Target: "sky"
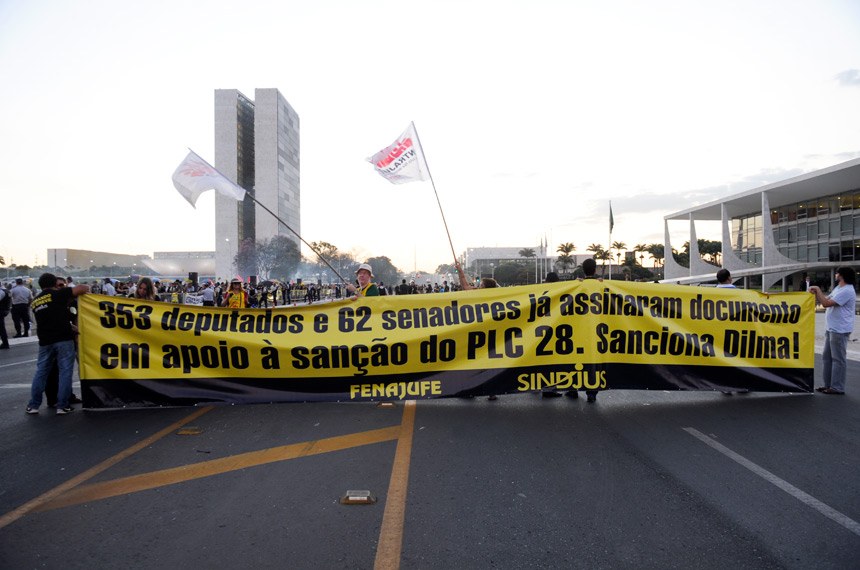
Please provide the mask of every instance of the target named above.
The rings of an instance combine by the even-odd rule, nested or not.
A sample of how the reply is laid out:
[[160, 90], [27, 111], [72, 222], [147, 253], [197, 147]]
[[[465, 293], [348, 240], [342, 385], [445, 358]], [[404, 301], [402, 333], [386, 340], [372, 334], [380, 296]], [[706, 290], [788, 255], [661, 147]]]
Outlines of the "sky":
[[[193, 209], [172, 186], [171, 175], [190, 148], [211, 162], [214, 158], [214, 89], [237, 89], [253, 99], [254, 88], [277, 87], [301, 118], [301, 235], [307, 241], [327, 241], [361, 259], [385, 255], [402, 271], [431, 270], [453, 258], [433, 186], [428, 181], [392, 186], [365, 159], [392, 142], [414, 120], [457, 255], [470, 247], [537, 247], [545, 237], [551, 250], [568, 241], [582, 254], [592, 242], [607, 246], [609, 200], [616, 225], [611, 239], [628, 244], [663, 243], [663, 216], [725, 196], [860, 157], [860, 3], [853, 0], [664, 1], [465, 0], [424, 2], [352, 1], [90, 1], [0, 0], [0, 193], [0, 254], [7, 264], [45, 264], [48, 247], [149, 255], [157, 251], [215, 251], [214, 195], [206, 193]], [[721, 239], [719, 227], [697, 227], [698, 238]], [[685, 227], [673, 228], [673, 245], [690, 239]]]

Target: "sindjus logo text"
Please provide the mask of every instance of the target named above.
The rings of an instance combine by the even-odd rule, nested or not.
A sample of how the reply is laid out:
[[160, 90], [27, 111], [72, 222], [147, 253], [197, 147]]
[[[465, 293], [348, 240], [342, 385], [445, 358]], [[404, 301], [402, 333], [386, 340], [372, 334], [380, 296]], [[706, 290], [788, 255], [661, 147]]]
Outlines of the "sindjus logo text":
[[518, 385], [517, 390], [522, 392], [542, 390], [544, 388], [567, 389], [606, 389], [606, 371], [593, 368], [585, 371], [582, 364], [576, 364], [574, 370], [564, 371], [556, 371], [545, 373], [528, 373], [517, 376]]

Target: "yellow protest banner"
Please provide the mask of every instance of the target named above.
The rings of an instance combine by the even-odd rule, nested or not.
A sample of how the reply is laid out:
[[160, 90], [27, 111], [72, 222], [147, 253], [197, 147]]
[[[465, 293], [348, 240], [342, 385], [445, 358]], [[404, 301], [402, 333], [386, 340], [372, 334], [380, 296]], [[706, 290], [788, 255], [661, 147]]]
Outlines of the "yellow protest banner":
[[[203, 399], [228, 401], [353, 400], [538, 390], [547, 385], [582, 387], [636, 388], [717, 389], [728, 387], [768, 390], [810, 390], [814, 355], [814, 303], [811, 295], [800, 293], [769, 295], [743, 290], [590, 280], [437, 294], [390, 296], [272, 309], [232, 309], [169, 304], [95, 295], [81, 296], [79, 303], [81, 385], [93, 388], [93, 405], [190, 403], [196, 390]], [[231, 400], [230, 390], [242, 393]]]

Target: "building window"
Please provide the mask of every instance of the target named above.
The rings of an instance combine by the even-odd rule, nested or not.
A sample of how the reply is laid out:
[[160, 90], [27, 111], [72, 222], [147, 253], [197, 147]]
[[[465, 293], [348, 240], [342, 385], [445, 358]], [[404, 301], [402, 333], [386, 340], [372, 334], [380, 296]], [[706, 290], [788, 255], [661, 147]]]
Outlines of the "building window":
[[846, 214], [841, 217], [841, 236], [853, 236], [853, 219], [850, 214]]
[[806, 206], [807, 205], [802, 203], [798, 205], [797, 218], [798, 220], [805, 219], [807, 218], [808, 210]]

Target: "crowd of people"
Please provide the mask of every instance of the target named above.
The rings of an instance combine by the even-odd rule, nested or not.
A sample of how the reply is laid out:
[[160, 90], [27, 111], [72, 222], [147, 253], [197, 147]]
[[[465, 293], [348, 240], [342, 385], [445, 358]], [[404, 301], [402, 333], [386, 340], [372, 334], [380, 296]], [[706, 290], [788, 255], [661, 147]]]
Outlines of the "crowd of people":
[[[253, 285], [237, 278], [224, 282], [206, 282], [201, 285], [193, 281], [164, 282], [146, 277], [125, 281], [109, 278], [78, 286], [71, 277], [63, 278], [45, 272], [38, 280], [40, 291], [35, 296], [31, 284], [18, 277], [13, 284], [0, 285], [0, 348], [9, 349], [5, 317], [11, 313], [15, 330], [14, 338], [30, 336], [32, 314], [35, 318], [40, 348], [29, 401], [26, 408], [26, 414], [38, 414], [43, 394], [59, 416], [71, 412], [71, 404], [80, 401], [72, 392], [72, 375], [76, 354], [76, 297], [88, 292], [147, 300], [183, 303], [192, 295], [195, 304], [233, 308], [264, 308], [318, 301], [322, 298], [372, 297], [390, 294], [401, 295], [498, 287], [494, 279], [485, 279], [476, 284], [469, 282], [461, 266], [456, 263], [459, 285], [448, 284], [420, 286], [404, 279], [396, 288], [374, 283], [372, 266], [363, 262], [355, 272], [356, 282], [328, 285], [317, 284], [266, 282]], [[854, 328], [856, 274], [851, 267], [840, 267], [835, 272], [836, 286], [830, 295], [825, 295], [818, 286], [809, 286], [808, 291], [815, 296], [818, 304], [826, 308], [823, 385], [815, 390], [827, 394], [844, 394], [846, 370], [846, 344]], [[732, 276], [727, 269], [721, 269], [716, 275], [719, 288], [734, 288]], [[596, 279], [594, 259], [589, 259], [582, 263], [586, 279]], [[586, 390], [587, 402], [596, 402], [597, 390]], [[549, 272], [544, 282], [558, 281], [558, 274]], [[554, 389], [543, 391], [544, 397], [560, 396]], [[574, 399], [579, 396], [575, 389], [565, 393]]]

